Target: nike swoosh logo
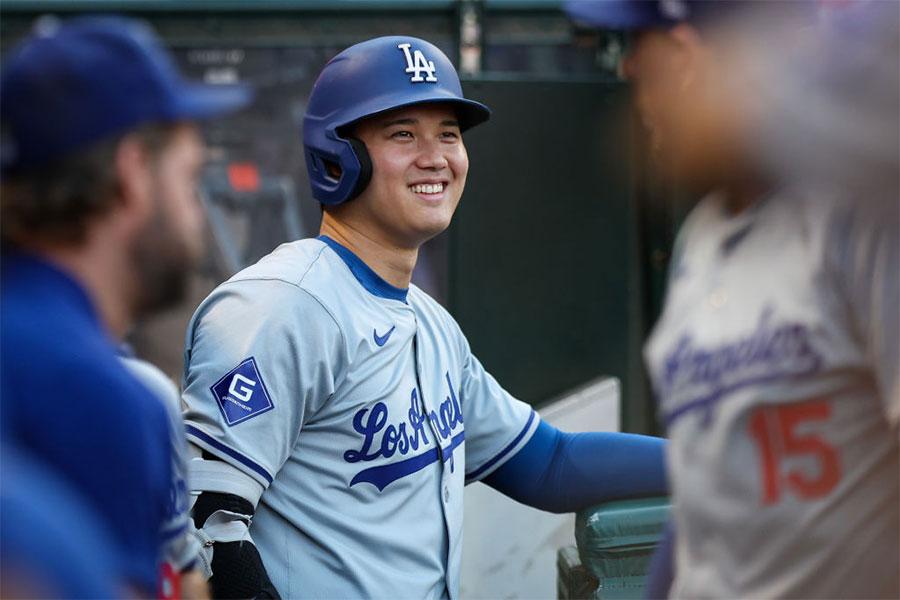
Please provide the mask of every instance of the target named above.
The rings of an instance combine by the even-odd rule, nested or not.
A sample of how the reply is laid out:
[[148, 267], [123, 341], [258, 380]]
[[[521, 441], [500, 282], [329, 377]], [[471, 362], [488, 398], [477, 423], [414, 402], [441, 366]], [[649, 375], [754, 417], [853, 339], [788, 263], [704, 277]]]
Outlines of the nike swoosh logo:
[[385, 345], [395, 329], [396, 326], [393, 326], [387, 333], [382, 336], [377, 335], [377, 330], [373, 330], [373, 334], [375, 343], [380, 347]]

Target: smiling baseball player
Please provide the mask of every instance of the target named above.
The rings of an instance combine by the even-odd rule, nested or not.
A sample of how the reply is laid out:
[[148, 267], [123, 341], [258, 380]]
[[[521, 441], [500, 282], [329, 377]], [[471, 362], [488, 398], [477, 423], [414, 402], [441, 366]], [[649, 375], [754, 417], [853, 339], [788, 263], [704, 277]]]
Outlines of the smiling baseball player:
[[198, 308], [187, 333], [184, 387], [188, 436], [198, 450], [190, 473], [196, 499], [193, 519], [212, 545], [213, 595], [226, 597], [458, 597], [465, 483], [481, 480], [521, 502], [551, 511], [570, 511], [604, 498], [665, 492], [662, 439], [615, 433], [565, 434], [544, 423], [528, 405], [510, 396], [481, 366], [452, 316], [410, 281], [420, 245], [448, 227], [465, 185], [469, 163], [461, 133], [489, 119], [489, 109], [463, 97], [457, 74], [447, 57], [430, 43], [412, 37], [384, 37], [350, 47], [327, 63], [310, 96], [304, 126], [304, 145], [314, 197], [324, 205], [321, 236], [284, 245], [222, 285]]

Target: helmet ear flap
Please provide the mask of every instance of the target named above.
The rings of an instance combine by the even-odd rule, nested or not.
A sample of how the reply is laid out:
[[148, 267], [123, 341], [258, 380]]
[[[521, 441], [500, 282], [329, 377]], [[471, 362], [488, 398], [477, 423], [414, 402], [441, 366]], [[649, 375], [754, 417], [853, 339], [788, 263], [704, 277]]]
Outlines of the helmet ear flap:
[[372, 169], [371, 161], [365, 144], [360, 140], [352, 136], [338, 134], [339, 138], [325, 137], [325, 142], [319, 146], [304, 145], [304, 152], [309, 176], [314, 198], [325, 205], [332, 206], [338, 205], [362, 193], [371, 179]]
[[372, 164], [370, 156], [364, 142], [356, 137], [348, 136], [345, 138], [351, 146], [356, 156], [360, 166], [360, 172], [353, 189], [346, 200], [353, 199], [363, 192], [370, 182], [372, 175]]

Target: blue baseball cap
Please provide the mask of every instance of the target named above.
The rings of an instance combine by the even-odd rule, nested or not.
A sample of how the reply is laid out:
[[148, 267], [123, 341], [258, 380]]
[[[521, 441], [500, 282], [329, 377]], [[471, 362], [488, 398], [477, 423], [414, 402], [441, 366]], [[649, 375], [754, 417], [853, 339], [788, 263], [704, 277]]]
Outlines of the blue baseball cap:
[[41, 20], [31, 35], [12, 50], [0, 80], [0, 120], [3, 130], [3, 142], [0, 148], [0, 164], [4, 173], [44, 165], [114, 134], [121, 134], [146, 124], [197, 120], [221, 115], [245, 107], [252, 99], [252, 90], [244, 85], [213, 85], [187, 81], [182, 78], [172, 57], [149, 26], [139, 21], [121, 17], [105, 16], [80, 18], [64, 22]]
[[570, 18], [577, 22], [597, 28], [630, 31], [671, 27], [679, 23], [701, 24], [751, 11], [769, 13], [779, 18], [808, 17], [817, 4], [809, 0], [625, 0], [565, 0], [563, 8]]
[[685, 21], [690, 15], [689, 3], [684, 0], [565, 0], [563, 9], [574, 21], [600, 28], [629, 31], [669, 26]]

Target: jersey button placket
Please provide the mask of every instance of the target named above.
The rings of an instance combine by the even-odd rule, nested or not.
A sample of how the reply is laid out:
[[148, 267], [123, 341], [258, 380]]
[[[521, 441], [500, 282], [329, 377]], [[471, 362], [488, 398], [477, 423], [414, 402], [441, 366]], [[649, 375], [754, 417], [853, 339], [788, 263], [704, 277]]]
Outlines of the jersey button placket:
[[[422, 363], [418, 338], [418, 322], [416, 322], [416, 333], [414, 339], [414, 350], [415, 368], [420, 397], [420, 401], [424, 417], [427, 421], [438, 451], [439, 470], [441, 474], [439, 495], [444, 499], [440, 504], [445, 528], [445, 558], [450, 558], [455, 542], [448, 509], [450, 496], [449, 489], [449, 471], [446, 467], [444, 460], [444, 454], [442, 440], [437, 427], [432, 418], [427, 395], [430, 399], [430, 394], [426, 395], [422, 382], [427, 381], [423, 375], [421, 368]], [[451, 595], [448, 586], [447, 597]], [[449, 568], [449, 563], [444, 566]]]
[[431, 394], [426, 394], [422, 382], [426, 380], [421, 370], [422, 363], [418, 341], [418, 333], [416, 333], [414, 339], [414, 347], [415, 367], [420, 401], [423, 413], [436, 444], [439, 466], [442, 476], [442, 486], [445, 491], [445, 496], [449, 495], [449, 490], [446, 483], [446, 470], [444, 460], [444, 450], [441, 437], [437, 425], [431, 417], [432, 413], [429, 400]]

